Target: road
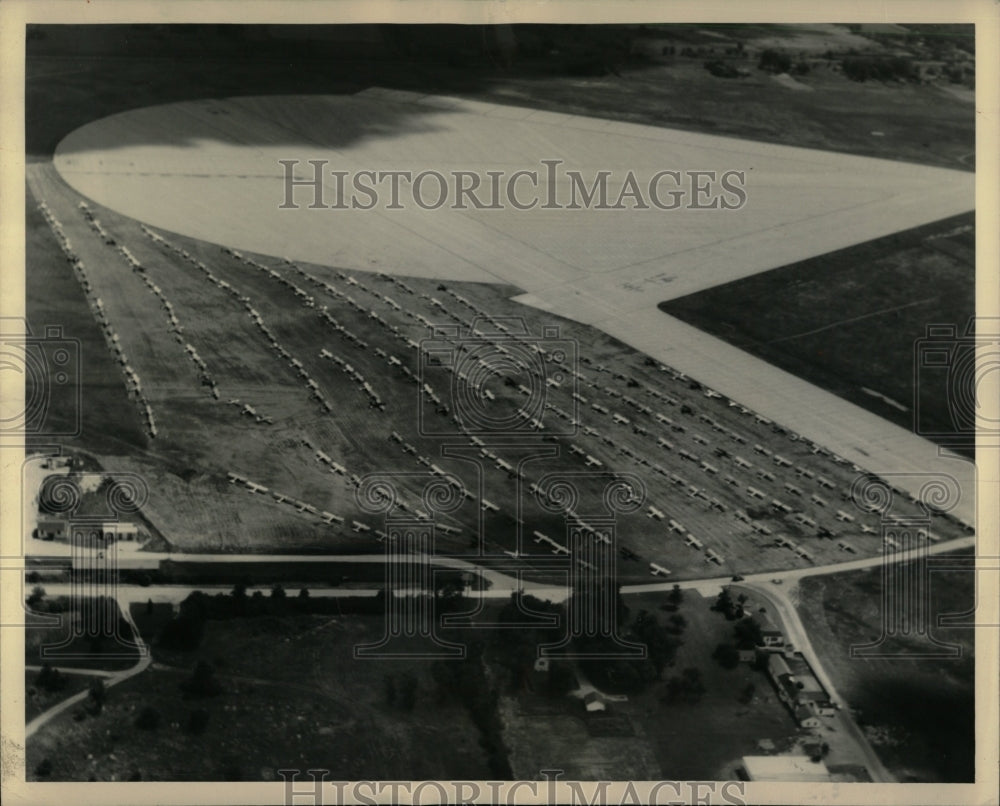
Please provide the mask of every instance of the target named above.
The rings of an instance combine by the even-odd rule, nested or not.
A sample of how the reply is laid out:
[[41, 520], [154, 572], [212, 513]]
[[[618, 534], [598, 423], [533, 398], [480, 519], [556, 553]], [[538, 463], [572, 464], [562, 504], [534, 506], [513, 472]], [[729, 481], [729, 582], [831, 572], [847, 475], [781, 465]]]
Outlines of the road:
[[737, 589], [741, 588], [766, 600], [781, 620], [786, 638], [806, 660], [815, 676], [826, 690], [831, 700], [839, 709], [832, 718], [837, 727], [841, 727], [854, 741], [865, 757], [866, 765], [875, 783], [892, 783], [896, 780], [884, 765], [854, 719], [847, 702], [840, 696], [814, 650], [795, 607], [782, 587], [760, 582], [743, 582], [733, 586]]
[[[143, 642], [138, 629], [131, 615], [130, 609], [119, 599], [119, 606], [124, 618], [132, 630], [135, 641], [139, 648], [139, 659], [135, 665], [126, 670], [112, 673], [104, 673], [88, 670], [87, 674], [99, 674], [105, 678], [104, 683], [106, 689], [111, 688], [145, 671], [151, 663], [151, 654], [147, 645]], [[89, 698], [89, 690], [84, 690], [64, 700], [45, 711], [25, 725], [25, 740], [35, 734], [38, 730], [57, 716]], [[66, 671], [61, 666], [59, 671]]]

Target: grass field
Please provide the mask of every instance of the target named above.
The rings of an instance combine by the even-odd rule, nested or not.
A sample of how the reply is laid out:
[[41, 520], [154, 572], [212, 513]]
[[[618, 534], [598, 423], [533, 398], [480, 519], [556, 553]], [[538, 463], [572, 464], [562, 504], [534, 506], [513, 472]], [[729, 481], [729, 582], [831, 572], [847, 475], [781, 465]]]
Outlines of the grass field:
[[[25, 662], [29, 665], [39, 665], [48, 664], [60, 668], [94, 669], [112, 671], [127, 669], [135, 664], [139, 657], [135, 645], [131, 643], [132, 630], [121, 617], [118, 622], [117, 635], [123, 637], [120, 642], [110, 635], [97, 639], [93, 630], [80, 620], [94, 618], [89, 608], [82, 611], [77, 610], [55, 613], [27, 613], [25, 633]], [[49, 624], [50, 618], [59, 618], [59, 624]]]
[[[29, 722], [40, 714], [64, 700], [82, 691], [87, 690], [92, 681], [100, 678], [99, 676], [82, 674], [63, 674], [67, 684], [63, 689], [53, 692], [47, 691], [34, 683], [38, 673], [37, 671], [25, 671], [25, 723]], [[57, 666], [54, 668], [66, 668]]]
[[[673, 518], [721, 556], [719, 573], [795, 567], [803, 561], [781, 538], [802, 542], [816, 563], [846, 559], [838, 540], [817, 538], [820, 527], [847, 539], [858, 556], [879, 550], [877, 540], [857, 535], [857, 525], [843, 526], [833, 518], [857, 472], [852, 466], [743, 409], [708, 395], [697, 383], [669, 371], [600, 332], [511, 302], [509, 288], [408, 278], [406, 291], [389, 278], [367, 276], [359, 283], [335, 268], [305, 264], [301, 274], [277, 260], [251, 256], [252, 265], [210, 244], [167, 234], [163, 245], [152, 242], [132, 220], [93, 204], [92, 209], [115, 239], [134, 253], [184, 326], [183, 339], [197, 350], [217, 385], [220, 399], [213, 401], [178, 339], [173, 338], [160, 302], [116, 252], [93, 233], [76, 207], [79, 197], [41, 166], [31, 169], [36, 192], [45, 194], [93, 274], [93, 283], [150, 399], [161, 433], [144, 449], [108, 452], [101, 460], [106, 469], [139, 473], [151, 491], [145, 514], [172, 546], [181, 550], [348, 552], [377, 548], [370, 538], [349, 528], [353, 518], [382, 529], [379, 518], [360, 511], [347, 475], [411, 469], [429, 478], [417, 458], [458, 475], [471, 491], [500, 507], [484, 518], [486, 550], [514, 549], [518, 496], [513, 479], [493, 461], [515, 462], [525, 454], [512, 451], [475, 467], [440, 455], [442, 444], [459, 440], [421, 433], [423, 426], [452, 425], [431, 410], [422, 422], [414, 410], [420, 389], [387, 359], [394, 355], [414, 377], [421, 372], [413, 344], [429, 335], [425, 322], [472, 321], [472, 307], [495, 317], [522, 316], [532, 334], [553, 323], [580, 348], [576, 382], [545, 390], [545, 401], [579, 420], [579, 426], [545, 415], [569, 435], [555, 439], [560, 458], [534, 462], [526, 469], [525, 487], [549, 472], [579, 472], [588, 454], [615, 471], [638, 470], [647, 488], [647, 505], [658, 509], [619, 516], [617, 538], [640, 559], [623, 560], [618, 569], [625, 578], [644, 578], [652, 561], [690, 577], [715, 571], [703, 551], [688, 547], [666, 524]], [[217, 279], [246, 297], [283, 350], [296, 358], [336, 409], [326, 417], [303, 380], [276, 352], [240, 303], [213, 283], [191, 261], [201, 261]], [[478, 509], [472, 498], [444, 519], [462, 532], [439, 536], [439, 547], [455, 553], [477, 553]], [[536, 551], [530, 534], [536, 529], [563, 542], [564, 516], [546, 511], [522, 490], [523, 551]], [[604, 516], [600, 479], [577, 479], [580, 518]], [[371, 382], [386, 411], [371, 409], [357, 382], [319, 353], [329, 349]], [[316, 507], [313, 514], [225, 480], [230, 471]], [[296, 295], [309, 293], [364, 347], [348, 341]], [[118, 428], [113, 409], [106, 420], [93, 422], [85, 444], [92, 445]], [[498, 407], [520, 399], [515, 387], [493, 383]], [[399, 481], [404, 497], [415, 504], [421, 482], [414, 478]], [[239, 413], [244, 403], [274, 421], [268, 424]], [[947, 520], [939, 519], [941, 538], [963, 533]], [[323, 524], [320, 510], [346, 518], [344, 526]], [[317, 451], [346, 467], [343, 475], [334, 474]], [[771, 508], [771, 500], [785, 501], [788, 513]], [[406, 312], [394, 309], [385, 298], [406, 303]], [[611, 412], [624, 413], [624, 422], [613, 422]], [[766, 498], [748, 498], [751, 486]]]
[[[961, 656], [951, 659], [917, 658], [850, 658], [850, 646], [875, 641], [881, 633], [881, 568], [868, 571], [804, 579], [800, 585], [799, 612], [821, 660], [839, 690], [845, 696], [883, 761], [902, 782], [961, 782], [974, 780], [974, 723], [978, 712], [973, 698], [975, 631], [968, 628], [931, 627], [936, 639], [961, 647]], [[929, 610], [932, 619], [944, 614], [964, 612], [974, 605], [974, 589], [968, 572], [938, 571], [931, 573]], [[885, 646], [886, 651], [925, 651], [928, 645], [893, 637]]]
[[975, 310], [975, 216], [971, 212], [660, 304], [662, 310], [908, 429], [914, 427], [914, 394], [919, 394], [921, 428], [947, 433], [952, 424], [947, 404], [948, 389], [937, 378], [915, 377], [915, 344], [926, 335], [927, 325], [952, 324], [961, 337]]
[[[669, 780], [723, 780], [735, 777], [735, 764], [741, 756], [760, 753], [757, 742], [768, 739], [779, 752], [789, 750], [811, 732], [801, 731], [774, 692], [766, 675], [745, 663], [726, 670], [711, 657], [718, 644], [732, 642], [733, 623], [710, 609], [711, 601], [690, 590], [677, 611], [688, 623], [681, 636], [682, 644], [672, 665], [642, 693], [630, 695], [625, 702], [609, 702], [605, 714], [585, 714], [582, 701], [571, 697], [555, 699], [537, 691], [523, 691], [503, 697], [506, 741], [510, 748], [515, 775], [539, 778], [539, 769], [563, 769], [567, 779], [623, 779], [626, 773]], [[698, 668], [706, 692], [697, 703], [662, 702], [668, 679], [689, 668]], [[662, 612], [663, 596], [628, 596], [627, 601], [631, 616], [646, 608], [665, 624], [670, 613]], [[751, 700], [742, 703], [739, 696], [751, 683], [755, 689]]]
[[[143, 780], [280, 780], [277, 769], [329, 768], [332, 780], [484, 779], [490, 774], [475, 729], [463, 707], [436, 701], [428, 662], [389, 661], [367, 662], [353, 660], [353, 644], [378, 639], [383, 619], [355, 615], [348, 619], [306, 616], [209, 622], [201, 651], [172, 655], [172, 667], [162, 667], [165, 657], [158, 653], [159, 665], [111, 690], [102, 714], [78, 722], [67, 712], [37, 733], [28, 750], [28, 777], [44, 757], [52, 760], [52, 780], [125, 780], [138, 771]], [[185, 699], [180, 687], [199, 658], [212, 662], [223, 693], [204, 699]], [[418, 678], [417, 701], [412, 712], [386, 704], [384, 676], [412, 671]], [[162, 715], [159, 729], [145, 732], [133, 724], [139, 712], [148, 705]], [[198, 737], [185, 730], [189, 712], [201, 708], [210, 712], [206, 731]]]

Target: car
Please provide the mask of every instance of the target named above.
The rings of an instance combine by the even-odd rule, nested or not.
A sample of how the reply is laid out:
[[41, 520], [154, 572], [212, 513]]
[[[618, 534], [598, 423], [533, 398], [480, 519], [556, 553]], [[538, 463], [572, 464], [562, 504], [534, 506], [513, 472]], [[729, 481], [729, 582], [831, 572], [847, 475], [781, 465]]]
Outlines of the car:
[[744, 577], [741, 575], [732, 575], [731, 581], [736, 582], [744, 581]]
[[779, 578], [774, 578], [771, 580], [772, 584], [779, 585], [783, 583], [783, 580]]

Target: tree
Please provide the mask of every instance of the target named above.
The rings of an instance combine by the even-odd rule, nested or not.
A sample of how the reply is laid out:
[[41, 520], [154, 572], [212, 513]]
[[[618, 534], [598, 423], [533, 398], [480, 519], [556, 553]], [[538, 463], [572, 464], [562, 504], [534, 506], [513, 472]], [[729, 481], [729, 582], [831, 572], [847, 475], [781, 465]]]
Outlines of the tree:
[[46, 594], [45, 588], [37, 585], [34, 586], [30, 595], [27, 600], [28, 607], [33, 607], [42, 601]]
[[772, 73], [788, 73], [792, 64], [791, 57], [786, 53], [771, 49], [762, 51], [758, 65], [758, 68]]
[[62, 690], [66, 687], [67, 683], [66, 677], [60, 672], [58, 668], [53, 667], [49, 664], [44, 663], [36, 678], [36, 685], [48, 692], [54, 692]]
[[204, 660], [199, 660], [195, 666], [191, 678], [180, 685], [186, 696], [198, 698], [216, 696], [222, 692], [222, 688], [214, 675], [214, 670], [211, 664]]
[[304, 587], [300, 589], [298, 595], [298, 599], [304, 601], [309, 599], [310, 595], [309, 589]]
[[734, 626], [733, 631], [737, 647], [741, 649], [750, 649], [763, 644], [763, 637], [761, 628], [759, 623], [752, 616], [739, 620]]
[[681, 643], [679, 639], [670, 634], [658, 621], [654, 615], [645, 610], [641, 610], [637, 616], [631, 628], [632, 633], [638, 641], [646, 645], [648, 657], [653, 666], [657, 678], [661, 677], [664, 668], [672, 662]]
[[565, 695], [576, 687], [577, 681], [570, 664], [554, 661], [550, 664], [546, 684], [547, 694], [552, 697], [560, 697]]
[[100, 713], [106, 698], [106, 690], [104, 682], [102, 678], [95, 678], [89, 685], [89, 694], [88, 699], [91, 705], [91, 708], [95, 715]]
[[159, 726], [161, 722], [161, 717], [158, 711], [151, 706], [147, 706], [142, 709], [135, 722], [136, 727], [140, 729], [149, 731], [156, 730]]
[[673, 604], [679, 606], [683, 601], [684, 596], [680, 585], [675, 583], [671, 591], [668, 595], [668, 600]]
[[752, 683], [748, 683], [742, 690], [738, 699], [740, 703], [746, 705], [751, 703], [755, 694], [755, 685]]
[[712, 657], [724, 668], [729, 669], [737, 668], [739, 662], [739, 652], [733, 644], [725, 643], [721, 643], [717, 645]]
[[687, 625], [687, 620], [683, 615], [675, 613], [668, 618], [672, 628], [670, 631], [679, 636], [684, 631]]
[[198, 709], [190, 713], [186, 727], [189, 732], [195, 735], [200, 735], [204, 733], [207, 727], [209, 720], [209, 712], [204, 709]]
[[284, 600], [287, 594], [283, 586], [279, 583], [273, 586], [271, 593], [271, 598], [278, 600]]
[[417, 695], [418, 682], [416, 677], [411, 673], [407, 672], [402, 675], [399, 685], [399, 706], [405, 711], [412, 711], [415, 706]]

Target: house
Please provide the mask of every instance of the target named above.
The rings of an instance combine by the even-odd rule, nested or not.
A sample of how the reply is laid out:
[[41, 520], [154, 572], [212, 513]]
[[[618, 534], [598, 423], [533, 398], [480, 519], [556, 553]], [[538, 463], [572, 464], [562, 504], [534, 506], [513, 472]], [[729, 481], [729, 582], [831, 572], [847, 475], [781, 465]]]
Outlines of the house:
[[47, 517], [38, 517], [37, 526], [34, 536], [40, 539], [47, 540], [64, 540], [67, 538], [68, 526], [67, 522], [63, 519]]
[[820, 718], [810, 709], [805, 704], [800, 704], [794, 708], [793, 713], [796, 721], [800, 727], [809, 728], [819, 728], [821, 724]]
[[788, 782], [828, 782], [832, 780], [830, 772], [823, 761], [813, 762], [806, 756], [796, 756], [780, 755], [778, 756], [745, 756], [742, 760], [742, 771], [747, 781]]
[[768, 648], [774, 647], [779, 648], [784, 646], [785, 641], [783, 633], [781, 629], [771, 618], [769, 614], [766, 610], [762, 610], [754, 616], [761, 628], [762, 640], [761, 646]]

